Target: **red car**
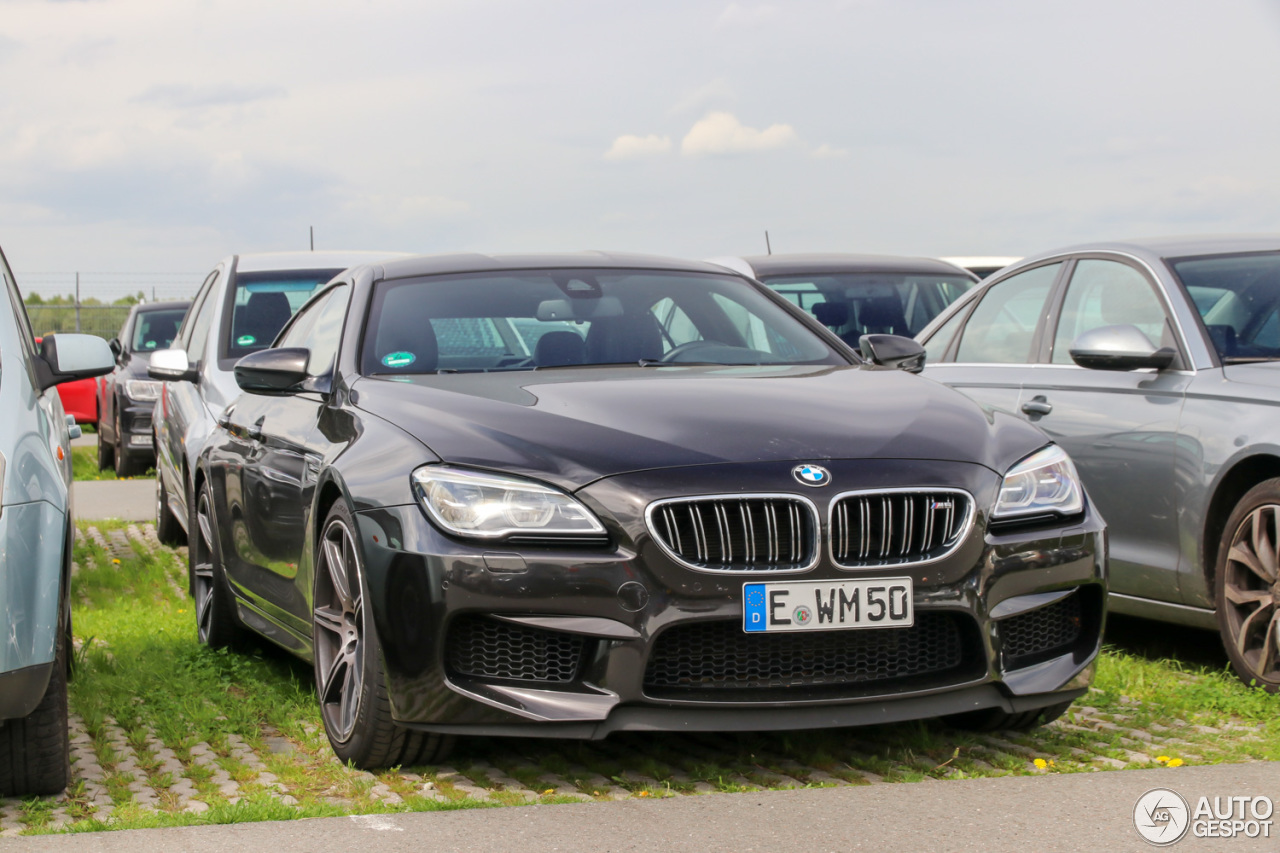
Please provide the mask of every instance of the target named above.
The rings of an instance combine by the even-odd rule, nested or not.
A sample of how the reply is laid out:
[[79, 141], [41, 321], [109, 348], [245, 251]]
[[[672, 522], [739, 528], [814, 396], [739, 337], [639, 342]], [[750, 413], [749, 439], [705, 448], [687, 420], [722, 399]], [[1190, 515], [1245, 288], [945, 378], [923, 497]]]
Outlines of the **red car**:
[[[87, 378], [64, 383], [57, 386], [58, 393], [65, 413], [74, 417], [77, 424], [88, 424], [97, 427], [98, 418], [97, 395], [97, 378]], [[42, 338], [38, 337], [34, 340], [38, 346], [41, 342]]]

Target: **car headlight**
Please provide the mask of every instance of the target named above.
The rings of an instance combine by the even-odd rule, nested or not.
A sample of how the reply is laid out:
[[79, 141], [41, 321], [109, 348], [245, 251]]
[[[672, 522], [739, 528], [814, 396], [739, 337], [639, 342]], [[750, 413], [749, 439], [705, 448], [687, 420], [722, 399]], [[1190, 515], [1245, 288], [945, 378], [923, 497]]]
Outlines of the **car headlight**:
[[140, 402], [149, 402], [157, 400], [161, 394], [162, 382], [147, 380], [129, 380], [124, 383], [125, 394], [132, 400]]
[[1029, 456], [1011, 468], [1004, 478], [993, 515], [994, 519], [1006, 519], [1053, 513], [1065, 516], [1077, 514], [1083, 510], [1083, 491], [1074, 465], [1065, 451], [1055, 445], [1043, 449]]
[[531, 480], [433, 465], [418, 469], [412, 475], [418, 496], [432, 520], [447, 532], [460, 536], [485, 539], [516, 538], [599, 538], [605, 535], [605, 529], [598, 519], [576, 499], [553, 488]]

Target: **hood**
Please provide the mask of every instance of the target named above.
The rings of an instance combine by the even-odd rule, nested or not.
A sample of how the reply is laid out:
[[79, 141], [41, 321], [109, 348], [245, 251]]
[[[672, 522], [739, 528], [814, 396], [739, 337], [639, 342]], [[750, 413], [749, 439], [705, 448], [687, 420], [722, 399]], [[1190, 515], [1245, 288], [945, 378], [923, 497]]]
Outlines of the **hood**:
[[1010, 415], [984, 410], [962, 395], [938, 383], [897, 370], [852, 366], [727, 366], [611, 367], [362, 378], [352, 388], [355, 406], [407, 430], [446, 462], [534, 476], [572, 491], [602, 477], [643, 470], [723, 463], [885, 458], [974, 462], [1000, 472], [1049, 441], [1038, 429]]

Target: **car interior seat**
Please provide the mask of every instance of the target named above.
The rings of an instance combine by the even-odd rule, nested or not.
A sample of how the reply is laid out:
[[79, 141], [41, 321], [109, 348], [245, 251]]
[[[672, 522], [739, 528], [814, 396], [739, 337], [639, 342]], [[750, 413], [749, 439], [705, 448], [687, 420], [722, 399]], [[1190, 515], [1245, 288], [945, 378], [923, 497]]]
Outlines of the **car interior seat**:
[[580, 365], [586, 361], [586, 344], [581, 335], [571, 330], [547, 331], [539, 339], [535, 347], [533, 358], [536, 367]]
[[873, 297], [860, 300], [858, 304], [857, 321], [864, 334], [884, 333], [908, 336], [912, 334], [907, 323], [900, 298], [896, 295]]
[[663, 354], [661, 330], [652, 314], [646, 311], [642, 313], [610, 317], [600, 317], [591, 322], [585, 341], [587, 363], [598, 364], [633, 363], [643, 360], [658, 360]]
[[251, 294], [245, 305], [239, 322], [233, 325], [233, 344], [241, 346], [238, 342], [243, 336], [251, 336], [254, 340], [245, 346], [264, 347], [270, 345], [283, 327], [293, 315], [286, 295], [281, 292], [257, 292]]

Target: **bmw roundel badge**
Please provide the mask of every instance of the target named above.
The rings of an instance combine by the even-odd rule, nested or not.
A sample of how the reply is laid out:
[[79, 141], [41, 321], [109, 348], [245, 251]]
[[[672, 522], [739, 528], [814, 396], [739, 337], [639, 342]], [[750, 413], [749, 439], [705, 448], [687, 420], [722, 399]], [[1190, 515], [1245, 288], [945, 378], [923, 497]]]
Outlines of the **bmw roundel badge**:
[[792, 471], [793, 477], [803, 485], [818, 487], [828, 485], [831, 480], [831, 475], [828, 470], [820, 466], [808, 464], [794, 466]]

